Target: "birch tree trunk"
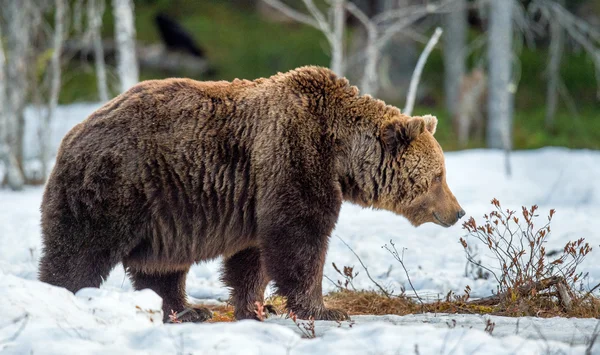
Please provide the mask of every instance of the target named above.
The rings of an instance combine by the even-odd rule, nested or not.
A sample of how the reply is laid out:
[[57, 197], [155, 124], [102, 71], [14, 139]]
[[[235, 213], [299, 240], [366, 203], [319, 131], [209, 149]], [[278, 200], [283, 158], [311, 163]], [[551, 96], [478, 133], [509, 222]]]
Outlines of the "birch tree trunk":
[[[550, 57], [547, 70], [548, 80], [547, 86], [546, 109], [545, 124], [546, 128], [551, 128], [554, 124], [554, 119], [557, 107], [558, 89], [560, 78], [560, 66], [563, 48], [564, 48], [563, 29], [559, 21], [549, 21], [550, 33], [550, 44], [549, 53]], [[555, 0], [558, 4], [563, 5], [565, 0]]]
[[344, 76], [344, 43], [345, 21], [345, 0], [334, 0], [333, 5], [333, 34], [334, 40], [331, 44], [332, 55], [331, 58], [331, 68], [339, 77]]
[[137, 83], [139, 79], [138, 63], [136, 58], [135, 39], [136, 34], [135, 31], [133, 11], [134, 12], [132, 0], [113, 0], [113, 10], [115, 22], [115, 30], [117, 46], [117, 55], [118, 53], [117, 65], [120, 81], [120, 91], [124, 92]]
[[65, 25], [65, 9], [66, 5], [65, 0], [55, 0], [55, 14], [54, 25], [53, 48], [52, 56], [50, 64], [51, 76], [50, 97], [46, 114], [41, 125], [40, 157], [42, 169], [42, 177], [45, 181], [48, 172], [48, 168], [47, 164], [50, 159], [51, 122], [54, 117], [59, 97], [61, 81], [61, 65], [60, 60], [64, 41]]
[[30, 0], [10, 1], [3, 8], [6, 12], [5, 18], [8, 31], [6, 38], [7, 47], [10, 51], [6, 65], [6, 83], [10, 82], [10, 90], [6, 87], [6, 98], [4, 116], [6, 132], [5, 139], [4, 159], [7, 172], [7, 185], [14, 190], [20, 190], [24, 184], [24, 178], [22, 169], [23, 157], [24, 118], [23, 114], [27, 87], [27, 59], [30, 36], [28, 23], [31, 4]]
[[454, 10], [443, 16], [443, 23], [445, 35], [443, 40], [444, 80], [446, 103], [447, 109], [452, 116], [457, 115], [461, 83], [465, 73], [467, 21], [466, 0], [455, 0]]
[[513, 0], [493, 0], [490, 5], [488, 40], [488, 71], [489, 83], [488, 106], [487, 145], [491, 148], [500, 148], [508, 151], [511, 147], [512, 135], [513, 98], [515, 89], [511, 82], [512, 70], [512, 22]]
[[[7, 142], [8, 137], [7, 133], [8, 123], [8, 112], [9, 108], [6, 88], [7, 88], [7, 80], [5, 68], [6, 62], [2, 40], [0, 42], [0, 161], [4, 166], [7, 183], [8, 183], [8, 170], [10, 165], [8, 160], [9, 148]], [[0, 175], [0, 187], [4, 181], [4, 175]], [[3, 38], [2, 33], [2, 28], [0, 25], [0, 39]]]
[[361, 82], [361, 88], [364, 94], [368, 94], [373, 96], [377, 95], [378, 84], [377, 65], [379, 61], [379, 51], [376, 45], [377, 37], [377, 31], [375, 26], [372, 28], [367, 29], [367, 45], [366, 49], [367, 55], [364, 73]]
[[93, 44], [97, 81], [97, 87], [100, 101], [104, 102], [108, 101], [108, 90], [106, 72], [106, 68], [104, 58], [104, 50], [101, 37], [102, 17], [105, 10], [105, 5], [104, 0], [88, 0], [87, 5], [87, 15], [89, 26], [90, 37]]
[[378, 81], [377, 70], [377, 66], [379, 59], [379, 50], [377, 47], [378, 32], [376, 24], [357, 6], [351, 2], [347, 2], [346, 6], [349, 12], [361, 22], [365, 28], [367, 36], [365, 66], [360, 86], [362, 94], [367, 94], [375, 96], [377, 92]]
[[[6, 64], [3, 42], [0, 40], [0, 158], [2, 158], [5, 150], [5, 146], [7, 137], [7, 127], [8, 125], [7, 118], [9, 107], [8, 108], [7, 89], [7, 80], [5, 68]], [[0, 39], [3, 39], [2, 30], [2, 26], [0, 26]], [[0, 185], [2, 182], [2, 176], [0, 176]]]

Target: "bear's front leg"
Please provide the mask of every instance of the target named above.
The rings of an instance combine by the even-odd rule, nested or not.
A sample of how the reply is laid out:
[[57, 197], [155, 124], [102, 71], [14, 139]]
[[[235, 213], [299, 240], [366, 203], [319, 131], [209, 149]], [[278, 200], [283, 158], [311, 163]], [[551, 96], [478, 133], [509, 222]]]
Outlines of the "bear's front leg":
[[280, 295], [287, 297], [287, 309], [293, 311], [300, 319], [307, 319], [312, 317], [316, 320], [345, 320], [350, 319], [346, 312], [336, 309], [327, 309], [323, 301], [322, 288], [323, 270], [328, 244], [328, 239], [337, 219], [337, 215], [302, 213], [284, 218], [275, 213], [271, 216], [280, 216], [264, 223], [260, 235], [263, 260], [269, 275], [274, 281]]

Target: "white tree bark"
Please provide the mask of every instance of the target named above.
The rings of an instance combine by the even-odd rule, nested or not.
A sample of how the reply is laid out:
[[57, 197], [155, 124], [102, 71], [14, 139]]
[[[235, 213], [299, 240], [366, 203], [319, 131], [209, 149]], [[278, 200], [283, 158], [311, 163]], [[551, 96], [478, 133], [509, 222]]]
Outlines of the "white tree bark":
[[379, 60], [379, 50], [376, 44], [378, 36], [378, 32], [377, 27], [374, 22], [369, 19], [367, 15], [351, 2], [347, 2], [346, 6], [349, 12], [363, 24], [367, 32], [366, 59], [364, 72], [361, 81], [360, 88], [363, 94], [376, 95], [378, 87], [377, 65]]
[[445, 34], [443, 41], [444, 77], [446, 104], [447, 109], [452, 116], [457, 115], [458, 104], [461, 82], [465, 74], [466, 47], [467, 19], [466, 0], [456, 0], [453, 10], [443, 16], [443, 22]]
[[66, 0], [55, 0], [53, 50], [50, 65], [50, 73], [51, 77], [50, 94], [47, 111], [41, 125], [40, 156], [42, 171], [42, 177], [45, 181], [48, 171], [48, 164], [50, 157], [51, 122], [54, 118], [59, 97], [61, 81], [61, 65], [60, 60], [64, 41], [65, 25]]
[[443, 32], [438, 26], [420, 56], [412, 76], [407, 97], [406, 105], [403, 111], [404, 114], [410, 116], [414, 107], [416, 95], [418, 84], [420, 80], [421, 74], [428, 57], [433, 48], [434, 48]]
[[331, 62], [331, 69], [340, 77], [344, 76], [344, 43], [345, 21], [345, 0], [333, 0], [332, 9], [333, 7], [333, 36], [334, 40], [331, 44], [332, 51]]
[[75, 33], [79, 34], [82, 32], [83, 24], [83, 1], [85, 0], [74, 0], [72, 4], [72, 19], [73, 17], [72, 23], [73, 29]]
[[511, 81], [512, 73], [512, 37], [513, 33], [512, 26], [512, 20], [513, 0], [493, 0], [490, 4], [488, 39], [488, 71], [489, 83], [488, 106], [487, 145], [491, 148], [511, 149], [513, 106], [515, 86]]
[[30, 33], [28, 23], [31, 6], [30, 0], [24, 0], [20, 2], [10, 0], [4, 8], [8, 32], [6, 36], [6, 47], [9, 51], [6, 62], [6, 83], [10, 82], [10, 90], [7, 85], [5, 108], [4, 114], [6, 131], [3, 156], [7, 172], [6, 182], [11, 189], [18, 190], [24, 186], [24, 178], [22, 170], [23, 160], [24, 119], [23, 114], [27, 89], [27, 58], [30, 39]]
[[[6, 142], [7, 127], [8, 123], [7, 120], [8, 108], [7, 88], [7, 80], [5, 68], [6, 64], [6, 58], [4, 52], [4, 47], [2, 41], [0, 41], [0, 146], [4, 146]], [[2, 26], [0, 26], [0, 39], [3, 39], [2, 32]], [[0, 184], [2, 180], [0, 176]]]
[[132, 0], [113, 0], [113, 10], [115, 22], [115, 32], [118, 51], [118, 61], [117, 65], [120, 81], [120, 91], [124, 92], [137, 83], [139, 79], [139, 73], [135, 47], [136, 46], [135, 39], [136, 35], [134, 23], [134, 10]]
[[[0, 42], [0, 161], [3, 165], [5, 170], [8, 170], [9, 165], [8, 162], [8, 146], [7, 142], [8, 114], [9, 107], [8, 106], [8, 101], [6, 87], [7, 89], [7, 79], [5, 69], [6, 62], [2, 40]], [[0, 187], [4, 180], [4, 174], [0, 176]], [[2, 33], [2, 28], [0, 25], [0, 39], [3, 38]], [[8, 175], [6, 171], [5, 174]]]
[[93, 44], [94, 52], [94, 56], [96, 69], [97, 85], [100, 101], [104, 102], [108, 101], [108, 91], [106, 69], [104, 58], [104, 50], [101, 37], [102, 17], [105, 10], [105, 5], [104, 0], [88, 0], [87, 5], [87, 17], [89, 25], [89, 30], [90, 38]]

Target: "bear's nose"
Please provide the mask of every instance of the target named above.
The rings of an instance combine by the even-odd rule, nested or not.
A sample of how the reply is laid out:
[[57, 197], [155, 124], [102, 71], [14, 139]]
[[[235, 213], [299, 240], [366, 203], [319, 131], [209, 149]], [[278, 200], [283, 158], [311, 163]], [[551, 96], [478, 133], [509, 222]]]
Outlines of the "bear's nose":
[[457, 213], [457, 218], [460, 219], [466, 214], [464, 210], [462, 209], [458, 212]]

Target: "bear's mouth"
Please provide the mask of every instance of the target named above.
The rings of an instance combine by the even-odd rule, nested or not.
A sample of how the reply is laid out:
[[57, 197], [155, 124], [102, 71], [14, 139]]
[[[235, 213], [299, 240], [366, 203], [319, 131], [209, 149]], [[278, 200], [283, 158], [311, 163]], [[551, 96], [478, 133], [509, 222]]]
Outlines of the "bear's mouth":
[[451, 227], [452, 225], [442, 221], [437, 215], [434, 211], [433, 214], [433, 215], [435, 219], [438, 223], [439, 224], [445, 227]]

